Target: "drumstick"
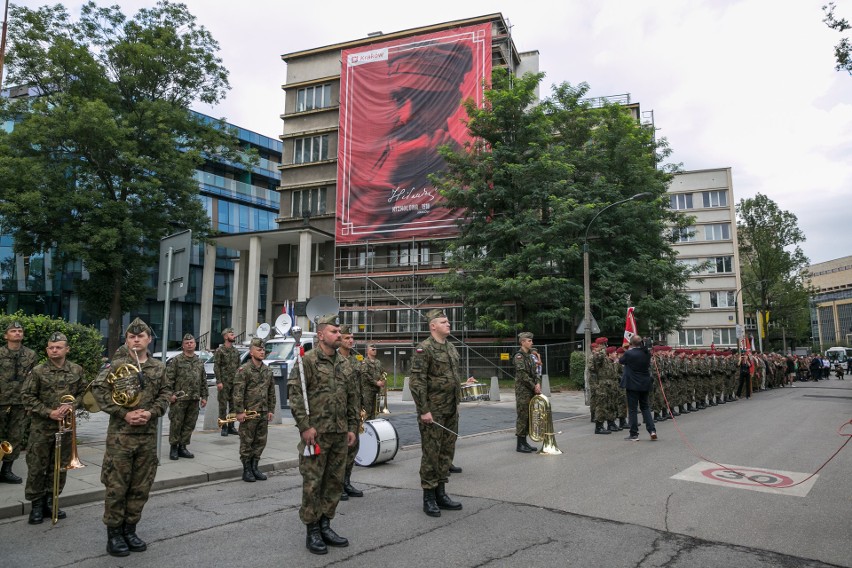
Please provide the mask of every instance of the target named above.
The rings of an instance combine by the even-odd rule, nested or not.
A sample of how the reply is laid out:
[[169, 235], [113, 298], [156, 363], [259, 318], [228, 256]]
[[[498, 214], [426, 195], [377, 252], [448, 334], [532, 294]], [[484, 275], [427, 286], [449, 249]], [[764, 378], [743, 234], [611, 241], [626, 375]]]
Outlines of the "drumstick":
[[435, 421], [431, 422], [431, 424], [433, 424], [447, 431], [456, 436], [458, 436], [458, 433], [451, 430], [447, 428], [439, 423]]

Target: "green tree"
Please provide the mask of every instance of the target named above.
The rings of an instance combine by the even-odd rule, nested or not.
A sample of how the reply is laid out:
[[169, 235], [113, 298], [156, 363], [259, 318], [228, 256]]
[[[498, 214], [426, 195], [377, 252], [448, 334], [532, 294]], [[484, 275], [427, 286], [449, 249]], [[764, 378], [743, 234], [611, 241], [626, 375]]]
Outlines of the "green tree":
[[564, 321], [576, 324], [583, 315], [582, 246], [587, 225], [602, 207], [644, 191], [652, 194], [652, 201], [628, 203], [597, 218], [590, 236], [593, 311], [604, 333], [621, 334], [629, 296], [645, 329], [663, 331], [675, 328], [689, 309], [681, 291], [688, 273], [676, 263], [669, 237], [671, 225], [683, 226], [686, 221], [668, 209], [666, 191], [671, 175], [655, 165], [670, 154], [665, 142], [655, 142], [652, 130], [638, 124], [623, 106], [608, 103], [596, 108], [583, 99], [589, 86], [558, 85], [548, 100], [536, 105], [535, 91], [543, 74], [512, 77], [499, 68], [494, 74], [484, 109], [467, 102], [468, 129], [476, 142], [460, 153], [442, 149], [449, 170], [434, 180], [450, 206], [464, 210], [459, 239], [449, 245], [449, 273], [435, 281], [439, 288], [462, 298], [474, 309], [479, 324], [505, 336], [523, 328], [540, 330], [547, 324]]
[[769, 314], [771, 332], [769, 336], [773, 343], [780, 343], [782, 334], [803, 344], [809, 336], [809, 321], [808, 292], [805, 282], [805, 276], [809, 261], [799, 246], [806, 238], [799, 227], [796, 215], [783, 210], [769, 197], [758, 193], [755, 197], [742, 199], [737, 205], [739, 248], [743, 303], [750, 310]]
[[81, 296], [91, 314], [108, 318], [110, 353], [118, 346], [122, 314], [139, 306], [150, 291], [148, 270], [155, 264], [161, 237], [188, 228], [196, 239], [205, 240], [211, 228], [192, 175], [207, 153], [242, 161], [236, 139], [222, 121], [207, 121], [187, 108], [194, 100], [212, 104], [221, 100], [228, 88], [227, 73], [216, 54], [219, 45], [183, 5], [162, 1], [152, 8], [140, 10], [130, 19], [116, 6], [101, 8], [91, 1], [83, 6], [79, 20], [73, 22], [62, 4], [33, 10], [16, 6], [11, 11], [9, 66], [11, 83], [28, 86], [33, 96], [11, 102], [1, 109], [5, 119], [16, 122], [11, 134], [0, 133], [0, 213], [4, 230], [13, 233], [16, 251], [24, 254], [54, 249], [67, 258], [82, 260], [89, 275], [80, 285]]
[[[835, 47], [835, 55], [837, 63], [836, 70], [841, 71], [845, 70], [852, 76], [852, 45], [848, 37], [843, 37]], [[852, 28], [847, 19], [843, 18], [837, 18], [834, 12], [836, 7], [834, 1], [822, 7], [825, 14], [823, 21], [830, 28], [840, 33], [842, 33]]]

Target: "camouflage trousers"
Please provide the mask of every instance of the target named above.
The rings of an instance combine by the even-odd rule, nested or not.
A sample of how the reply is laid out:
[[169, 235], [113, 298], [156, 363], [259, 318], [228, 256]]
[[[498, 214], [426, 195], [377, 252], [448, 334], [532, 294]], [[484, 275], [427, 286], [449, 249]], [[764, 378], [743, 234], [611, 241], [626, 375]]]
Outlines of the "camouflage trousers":
[[234, 412], [232, 401], [232, 385], [229, 381], [227, 382], [223, 381], [223, 387], [221, 391], [217, 391], [218, 415], [218, 419], [225, 420], [229, 411]]
[[[421, 437], [421, 464], [420, 468], [421, 488], [426, 489], [434, 489], [441, 483], [447, 483], [449, 470], [453, 460], [457, 435], [435, 425], [422, 423], [418, 417], [418, 424]], [[433, 419], [452, 432], [458, 432], [459, 418], [458, 411], [451, 414], [437, 414], [433, 412]]]
[[170, 445], [189, 445], [199, 414], [199, 400], [186, 400], [184, 401], [177, 401], [169, 406], [169, 441]]
[[[55, 433], [51, 431], [31, 431], [28, 443], [26, 458], [28, 473], [25, 488], [25, 498], [29, 501], [52, 495], [54, 474]], [[62, 435], [61, 450], [61, 466], [59, 480], [59, 493], [61, 494], [66, 482], [67, 475], [64, 469], [71, 457], [71, 432]]]
[[105, 485], [104, 512], [103, 521], [106, 526], [111, 528], [120, 527], [123, 523], [134, 524], [139, 522], [144, 506], [148, 499], [150, 490], [155, 478], [159, 460], [157, 454], [157, 437], [150, 434], [127, 434], [107, 433], [106, 443], [101, 476], [101, 482]]
[[262, 453], [267, 443], [268, 431], [268, 423], [266, 413], [261, 413], [260, 418], [242, 422], [239, 427], [240, 447], [239, 454], [242, 463], [252, 459], [260, 459]]
[[329, 519], [334, 518], [337, 505], [343, 490], [343, 479], [345, 471], [348, 450], [346, 433], [318, 433], [316, 440], [320, 448], [320, 454], [308, 457], [303, 456], [305, 445], [303, 441], [298, 443], [299, 463], [299, 470], [303, 480], [302, 500], [299, 515], [301, 521], [305, 524], [315, 523], [323, 516]]
[[360, 443], [359, 437], [355, 436], [357, 437], [354, 445], [348, 448], [346, 464], [345, 473], [346, 476], [350, 476], [353, 470], [353, 469], [358, 451], [359, 451]]
[[11, 444], [13, 448], [11, 453], [4, 456], [2, 461], [7, 462], [13, 462], [18, 458], [22, 450], [22, 445], [29, 427], [29, 417], [23, 405], [10, 405], [8, 406], [0, 406], [0, 442], [7, 441]]
[[529, 404], [534, 394], [527, 389], [516, 386], [515, 390], [516, 404], [516, 436], [521, 437], [527, 437], [529, 429]]

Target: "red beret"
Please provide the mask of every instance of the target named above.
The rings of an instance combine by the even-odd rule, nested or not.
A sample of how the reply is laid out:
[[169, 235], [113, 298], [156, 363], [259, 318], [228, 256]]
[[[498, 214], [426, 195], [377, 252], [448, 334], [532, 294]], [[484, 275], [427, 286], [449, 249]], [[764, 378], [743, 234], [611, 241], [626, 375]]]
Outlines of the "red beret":
[[596, 344], [604, 344], [608, 342], [608, 339], [605, 337], [599, 337], [593, 342]]
[[616, 351], [616, 347], [612, 346], [606, 348], [606, 353], [609, 354], [610, 354]]
[[621, 354], [625, 352], [624, 348], [618, 348], [616, 351], [616, 353]]

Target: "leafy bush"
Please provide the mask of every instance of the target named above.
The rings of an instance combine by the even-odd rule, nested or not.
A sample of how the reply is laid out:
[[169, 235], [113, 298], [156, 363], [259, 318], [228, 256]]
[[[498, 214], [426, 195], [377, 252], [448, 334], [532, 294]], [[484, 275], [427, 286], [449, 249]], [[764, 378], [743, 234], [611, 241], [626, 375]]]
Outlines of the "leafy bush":
[[570, 357], [570, 381], [576, 390], [584, 390], [585, 386], [584, 376], [585, 360], [585, 354], [581, 351], [574, 351]]

